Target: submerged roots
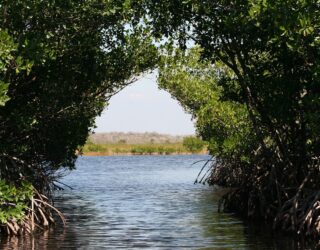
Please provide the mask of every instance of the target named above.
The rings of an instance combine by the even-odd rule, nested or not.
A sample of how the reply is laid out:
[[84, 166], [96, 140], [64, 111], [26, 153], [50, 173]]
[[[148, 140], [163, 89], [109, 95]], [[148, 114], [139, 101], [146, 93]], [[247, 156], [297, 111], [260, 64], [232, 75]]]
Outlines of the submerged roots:
[[38, 229], [44, 230], [47, 229], [50, 225], [55, 223], [55, 218], [54, 214], [58, 215], [64, 226], [67, 223], [64, 216], [58, 209], [51, 205], [49, 200], [46, 196], [41, 194], [35, 189], [34, 195], [30, 202], [30, 206], [28, 208], [24, 217], [20, 220], [15, 219], [15, 218], [8, 220], [5, 224], [1, 225], [1, 232], [10, 235], [21, 235], [25, 233], [31, 233]]
[[320, 191], [305, 195], [297, 195], [287, 201], [283, 204], [274, 221], [274, 228], [280, 228], [285, 231], [289, 231], [297, 233], [299, 235], [303, 235], [310, 236], [316, 239], [320, 236]]
[[205, 182], [211, 185], [217, 185], [230, 188], [230, 191], [222, 197], [220, 207], [223, 211], [230, 212], [234, 212], [248, 218], [264, 220], [273, 223], [273, 228], [296, 235], [301, 239], [308, 239], [320, 242], [320, 190], [318, 181], [319, 177], [317, 170], [314, 166], [310, 167], [305, 178], [300, 178], [300, 183], [297, 177], [293, 178], [285, 174], [285, 172], [275, 168], [269, 168], [246, 166], [241, 166], [226, 164], [222, 161], [216, 160], [208, 167], [207, 171], [202, 170], [202, 175], [195, 182]]

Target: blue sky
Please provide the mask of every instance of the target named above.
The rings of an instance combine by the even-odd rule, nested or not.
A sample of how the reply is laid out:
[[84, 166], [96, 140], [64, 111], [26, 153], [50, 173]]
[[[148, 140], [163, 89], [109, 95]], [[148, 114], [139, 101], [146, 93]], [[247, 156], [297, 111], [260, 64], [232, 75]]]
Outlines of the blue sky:
[[195, 133], [195, 129], [190, 115], [185, 113], [184, 111], [177, 101], [172, 99], [169, 93], [163, 90], [159, 90], [156, 82], [156, 78], [155, 74], [150, 74], [124, 89], [116, 95], [111, 98], [109, 106], [104, 111], [101, 117], [97, 117], [96, 122], [97, 127], [96, 132], [111, 132], [115, 131], [122, 132], [155, 132], [176, 135], [187, 135]]

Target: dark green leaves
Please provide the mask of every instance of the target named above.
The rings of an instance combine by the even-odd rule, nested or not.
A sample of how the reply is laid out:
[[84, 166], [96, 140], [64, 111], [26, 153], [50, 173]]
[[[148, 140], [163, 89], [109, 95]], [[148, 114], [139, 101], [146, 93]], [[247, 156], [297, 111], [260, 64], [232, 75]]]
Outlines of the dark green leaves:
[[[157, 61], [157, 52], [147, 31], [138, 26], [130, 28], [131, 14], [124, 1], [103, 1], [97, 0], [79, 1], [71, 0], [61, 1], [20, 0], [16, 1], [7, 1], [0, 5], [0, 29], [7, 31], [8, 36], [1, 35], [0, 46], [4, 54], [6, 47], [10, 50], [6, 55], [1, 54], [0, 62], [4, 62], [5, 67], [10, 66], [10, 72], [0, 69], [0, 83], [1, 103], [9, 99], [4, 107], [0, 107], [0, 177], [15, 182], [22, 176], [32, 182], [39, 191], [45, 189], [53, 181], [56, 171], [63, 167], [72, 169], [77, 155], [94, 125], [95, 117], [101, 113], [109, 98], [134, 80], [137, 75], [153, 68]], [[32, 62], [32, 69], [29, 62]]]

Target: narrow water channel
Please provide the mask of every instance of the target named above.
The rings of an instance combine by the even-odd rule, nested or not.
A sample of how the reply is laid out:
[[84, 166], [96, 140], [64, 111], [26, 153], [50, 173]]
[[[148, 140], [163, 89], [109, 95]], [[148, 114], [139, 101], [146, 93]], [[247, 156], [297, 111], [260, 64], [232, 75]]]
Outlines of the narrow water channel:
[[294, 242], [287, 238], [278, 237], [264, 227], [249, 226], [241, 220], [231, 214], [223, 214], [217, 212], [219, 193], [211, 187], [192, 184], [202, 165], [191, 166], [192, 162], [208, 159], [208, 156], [190, 155], [192, 156], [146, 156], [80, 157], [77, 162], [77, 169], [63, 178], [63, 182], [71, 186], [73, 190], [66, 189], [56, 193], [55, 205], [65, 213], [68, 222], [66, 229], [59, 225], [45, 233], [39, 233], [32, 237], [2, 240], [0, 248], [5, 249], [107, 249], [280, 249], [296, 249]]

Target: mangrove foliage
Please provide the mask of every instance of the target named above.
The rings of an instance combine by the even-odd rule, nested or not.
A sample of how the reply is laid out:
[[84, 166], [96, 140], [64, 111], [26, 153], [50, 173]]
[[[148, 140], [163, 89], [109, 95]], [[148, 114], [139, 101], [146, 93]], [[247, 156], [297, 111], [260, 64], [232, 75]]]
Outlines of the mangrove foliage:
[[[320, 1], [263, 1], [259, 0], [213, 1], [192, 0], [188, 1], [146, 1], [133, 1], [133, 9], [137, 4], [137, 18], [144, 14], [146, 24], [157, 38], [166, 37], [169, 45], [163, 52], [165, 56], [160, 73], [160, 84], [172, 94], [195, 117], [199, 134], [208, 141], [211, 152], [216, 158], [206, 182], [234, 188], [224, 198], [224, 210], [235, 211], [247, 217], [265, 219], [272, 222], [275, 228], [317, 240], [320, 234], [320, 101]], [[195, 45], [200, 48], [185, 50]]]
[[[271, 221], [276, 228], [309, 238], [319, 239], [320, 230], [320, 4], [318, 0], [275, 1], [261, 0], [208, 1], [194, 0], [110, 0], [61, 1], [18, 0], [0, 2], [0, 183], [11, 192], [26, 193], [26, 197], [16, 200], [1, 198], [0, 213], [3, 223], [7, 221], [7, 229], [17, 233], [16, 215], [9, 216], [11, 203], [37, 207], [40, 215], [38, 224], [47, 225], [52, 215], [42, 216], [41, 211], [51, 208], [48, 200], [43, 194], [49, 195], [57, 175], [60, 171], [74, 168], [76, 158], [94, 125], [94, 118], [101, 113], [110, 97], [132, 82], [141, 73], [154, 68], [159, 61], [158, 51], [162, 53], [159, 77], [160, 87], [169, 91], [196, 120], [198, 134], [207, 142], [211, 154], [215, 156], [205, 182], [231, 187], [233, 191], [224, 196], [223, 203], [225, 211], [235, 211], [252, 219], [257, 218]], [[32, 184], [33, 195], [29, 193], [29, 187], [26, 183]], [[20, 209], [12, 213], [21, 214], [25, 206]]]
[[[0, 215], [1, 223], [6, 224], [4, 232], [20, 233], [19, 218], [25, 206], [33, 207], [30, 222], [34, 223], [34, 212], [39, 220], [35, 223], [41, 227], [50, 225], [51, 214], [45, 211], [53, 209], [44, 195], [49, 196], [61, 171], [73, 169], [77, 155], [86, 141], [88, 134], [94, 126], [95, 117], [100, 114], [112, 95], [135, 80], [139, 74], [152, 69], [157, 59], [156, 50], [152, 44], [147, 31], [137, 27], [133, 30], [128, 23], [130, 15], [122, 1], [110, 1], [90, 0], [82, 1], [68, 0], [60, 1], [19, 0], [15, 1], [1, 1], [0, 6], [0, 183], [17, 198], [12, 200], [9, 194], [1, 191]], [[34, 195], [30, 195], [28, 186], [23, 183], [32, 185]], [[20, 199], [18, 193], [22, 196], [26, 190], [29, 194]]]

